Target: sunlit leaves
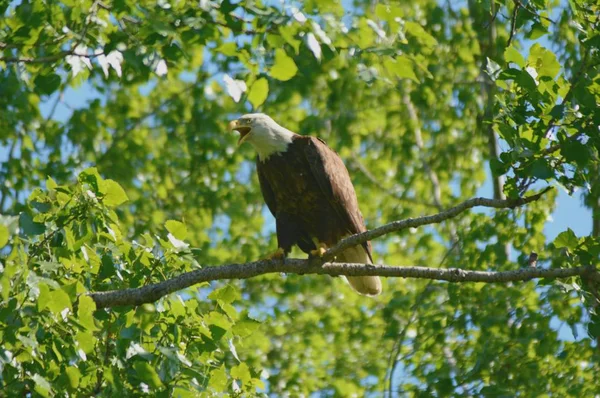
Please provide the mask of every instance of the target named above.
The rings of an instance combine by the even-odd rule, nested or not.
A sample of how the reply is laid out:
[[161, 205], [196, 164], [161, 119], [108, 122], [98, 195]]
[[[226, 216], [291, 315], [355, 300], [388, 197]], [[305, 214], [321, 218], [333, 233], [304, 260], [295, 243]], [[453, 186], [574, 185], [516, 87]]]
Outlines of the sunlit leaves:
[[45, 378], [38, 374], [34, 374], [36, 375], [33, 375], [33, 380], [35, 383], [35, 391], [41, 395], [45, 397], [51, 396], [52, 390], [51, 384]]
[[176, 238], [181, 240], [185, 240], [187, 237], [187, 233], [188, 235], [187, 229], [184, 223], [174, 220], [168, 220], [165, 225], [166, 229]]
[[93, 314], [96, 308], [95, 302], [89, 297], [84, 295], [79, 298], [77, 311], [78, 321], [88, 330], [92, 331], [97, 330], [97, 328], [94, 322]]
[[579, 242], [578, 238], [576, 236], [573, 231], [569, 228], [568, 230], [561, 233], [556, 238], [553, 243], [556, 248], [561, 248], [572, 249], [576, 248]]
[[105, 180], [102, 180], [99, 187], [99, 192], [103, 194], [103, 201], [105, 205], [109, 207], [113, 207], [118, 206], [125, 202], [129, 200], [126, 193], [123, 189], [116, 181], [109, 179]]
[[298, 39], [295, 36], [298, 30], [298, 27], [293, 25], [289, 25], [287, 26], [282, 26], [278, 27], [278, 32], [282, 39], [293, 48], [296, 54], [299, 52], [300, 46], [302, 42]]
[[252, 85], [248, 94], [248, 100], [256, 110], [264, 103], [268, 96], [269, 90], [268, 80], [264, 76], [255, 81]]
[[317, 40], [313, 33], [308, 33], [306, 37], [307, 43], [307, 45], [317, 60], [321, 60], [322, 51], [320, 45]]
[[245, 93], [247, 89], [246, 83], [242, 80], [234, 79], [228, 75], [224, 75], [224, 81], [226, 88], [228, 94], [232, 97], [235, 102], [239, 102], [243, 93]]
[[108, 77], [110, 68], [114, 70], [119, 78], [122, 76], [121, 64], [123, 61], [123, 56], [120, 51], [114, 50], [116, 51], [111, 51], [108, 55], [100, 54], [97, 58], [98, 62], [103, 70], [105, 77]]
[[394, 59], [385, 59], [384, 64], [385, 68], [399, 78], [407, 78], [419, 83], [419, 81], [413, 69], [413, 62], [408, 58], [404, 56], [399, 56]]
[[520, 67], [520, 68], [524, 68], [525, 66], [525, 60], [523, 56], [518, 50], [511, 46], [506, 48], [504, 54], [504, 58], [507, 63], [511, 62]]
[[298, 69], [293, 59], [286, 54], [284, 50], [280, 49], [276, 49], [275, 52], [274, 63], [269, 72], [272, 77], [278, 80], [282, 81], [286, 81], [290, 79], [296, 75]]
[[71, 301], [68, 295], [64, 291], [60, 289], [50, 290], [47, 286], [42, 284], [40, 287], [40, 295], [38, 299], [39, 300], [38, 309], [42, 309], [47, 307], [52, 313], [56, 315], [60, 315], [63, 311], [72, 309]]
[[437, 40], [429, 33], [419, 24], [408, 20], [405, 24], [405, 28], [406, 34], [412, 36], [419, 42], [423, 45], [427, 47], [432, 47], [437, 45]]
[[531, 66], [535, 68], [537, 72], [540, 76], [545, 76], [553, 78], [557, 75], [560, 70], [560, 65], [556, 58], [555, 54], [536, 43], [532, 47], [528, 58], [528, 62]]
[[220, 300], [228, 304], [229, 304], [238, 299], [241, 298], [239, 291], [232, 286], [228, 284], [223, 287], [215, 290], [208, 296], [211, 299], [216, 300]]
[[8, 228], [4, 225], [0, 225], [0, 248], [4, 247], [8, 242], [9, 238], [9, 233]]
[[158, 375], [152, 365], [146, 362], [137, 360], [133, 363], [133, 367], [136, 373], [140, 380], [148, 384], [153, 389], [161, 387], [162, 383]]
[[[278, 7], [240, 2], [138, 3], [13, 2], [3, 9], [0, 58], [28, 58], [36, 62], [0, 62], [0, 136], [0, 247], [0, 388], [7, 395], [132, 395], [168, 396], [227, 395], [384, 395], [391, 384], [393, 395], [470, 395], [552, 392], [559, 396], [592, 396], [598, 367], [591, 339], [600, 335], [592, 287], [575, 278], [560, 285], [500, 285], [427, 283], [411, 280], [387, 280], [384, 295], [373, 301], [352, 294], [340, 278], [275, 274], [239, 281], [217, 281], [186, 289], [149, 305], [98, 310], [86, 293], [147, 286], [201, 267], [256, 260], [277, 246], [273, 223], [258, 189], [251, 146], [236, 149], [225, 123], [245, 111], [265, 111], [290, 130], [325, 138], [347, 163], [368, 227], [435, 212], [431, 193], [440, 188], [443, 208], [473, 196], [491, 196], [486, 175], [489, 166], [506, 177], [505, 194], [518, 198], [547, 184], [585, 193], [587, 205], [596, 203], [598, 136], [597, 28], [584, 3], [554, 8], [535, 1], [518, 8], [513, 26], [514, 3], [495, 3], [494, 13], [487, 3], [394, 2], [352, 5], [329, 0]], [[563, 267], [597, 263], [598, 241], [573, 227], [549, 242], [544, 231], [552, 226], [552, 209], [562, 204], [551, 191], [540, 201], [521, 209], [470, 213], [450, 222], [374, 240], [375, 262], [498, 270], [526, 266], [529, 253], [539, 252], [539, 267]], [[501, 138], [499, 160], [490, 155], [487, 128], [491, 125]], [[387, 378], [390, 357], [400, 357], [392, 383]]]

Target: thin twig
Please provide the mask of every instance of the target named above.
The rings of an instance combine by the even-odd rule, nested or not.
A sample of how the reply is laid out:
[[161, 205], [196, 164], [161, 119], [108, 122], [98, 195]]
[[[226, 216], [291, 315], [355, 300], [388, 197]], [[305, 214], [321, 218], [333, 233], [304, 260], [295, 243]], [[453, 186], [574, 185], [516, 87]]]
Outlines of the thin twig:
[[516, 31], [516, 22], [518, 15], [518, 11], [520, 7], [520, 3], [516, 1], [515, 2], [514, 7], [511, 19], [511, 24], [510, 35], [506, 46], [509, 47], [515, 35]]
[[[555, 144], [541, 151], [540, 152], [539, 154], [543, 156], [551, 154], [555, 152], [560, 149], [565, 142], [561, 143]], [[582, 131], [579, 132], [570, 137], [568, 137], [568, 141], [573, 141], [586, 134]]]
[[554, 24], [557, 24], [557, 22], [548, 17], [544, 16], [538, 14], [535, 9], [534, 10], [528, 1], [527, 4], [523, 4], [520, 0], [514, 0], [517, 5], [523, 8], [533, 15], [541, 19], [544, 19]]

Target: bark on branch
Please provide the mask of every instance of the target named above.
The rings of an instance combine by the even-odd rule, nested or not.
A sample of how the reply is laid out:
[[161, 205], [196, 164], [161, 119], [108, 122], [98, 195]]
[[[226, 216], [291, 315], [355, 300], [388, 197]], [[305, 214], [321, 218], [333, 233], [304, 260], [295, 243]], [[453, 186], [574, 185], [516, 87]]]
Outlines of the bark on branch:
[[454, 217], [463, 212], [471, 208], [478, 206], [496, 208], [512, 208], [519, 207], [537, 200], [552, 188], [548, 187], [539, 193], [525, 198], [509, 199], [501, 199], [473, 198], [463, 202], [458, 205], [434, 215], [406, 219], [389, 223], [369, 231], [351, 236], [342, 240], [336, 245], [328, 250], [322, 258], [326, 261], [332, 260], [338, 254], [348, 248], [390, 233], [402, 230], [441, 222]]
[[153, 302], [169, 294], [203, 282], [228, 279], [245, 279], [269, 273], [324, 274], [335, 276], [360, 276], [375, 275], [387, 277], [396, 277], [438, 280], [450, 282], [469, 282], [504, 283], [542, 278], [547, 279], [561, 279], [576, 276], [582, 276], [600, 283], [600, 273], [593, 267], [557, 268], [558, 269], [524, 268], [512, 271], [497, 272], [483, 271], [469, 271], [455, 268], [447, 269], [414, 266], [406, 267], [344, 263], [327, 263], [315, 266], [309, 260], [301, 259], [287, 259], [283, 262], [276, 260], [265, 260], [242, 264], [231, 264], [222, 266], [210, 267], [182, 274], [172, 279], [139, 288], [134, 288], [112, 291], [90, 293], [98, 308], [103, 308], [127, 305], [138, 305]]
[[204, 268], [183, 274], [162, 282], [138, 288], [90, 293], [98, 308], [106, 308], [127, 305], [138, 305], [153, 302], [173, 292], [187, 288], [202, 282], [227, 279], [245, 279], [269, 273], [322, 274], [334, 276], [358, 276], [377, 275], [387, 277], [417, 278], [455, 282], [470, 282], [503, 283], [515, 281], [526, 281], [537, 278], [555, 279], [582, 276], [600, 283], [600, 273], [593, 267], [581, 267], [562, 269], [525, 268], [517, 270], [501, 272], [475, 271], [421, 267], [403, 267], [329, 262], [338, 254], [347, 248], [395, 231], [440, 222], [453, 217], [471, 208], [478, 206], [497, 208], [513, 208], [538, 200], [550, 187], [537, 194], [526, 198], [501, 200], [497, 199], [476, 198], [468, 200], [443, 212], [433, 215], [393, 222], [372, 230], [346, 238], [327, 251], [322, 259], [305, 259], [265, 260], [242, 264], [233, 264]]

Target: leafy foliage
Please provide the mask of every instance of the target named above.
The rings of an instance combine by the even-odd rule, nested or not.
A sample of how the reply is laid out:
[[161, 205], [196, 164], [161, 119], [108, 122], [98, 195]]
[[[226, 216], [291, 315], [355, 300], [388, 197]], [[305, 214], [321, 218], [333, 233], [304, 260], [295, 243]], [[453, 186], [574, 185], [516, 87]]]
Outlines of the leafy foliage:
[[538, 266], [563, 267], [598, 264], [600, 253], [600, 148], [599, 7], [593, 2], [443, 2], [424, 0], [410, 3], [309, 1], [302, 4], [261, 2], [69, 1], [56, 2], [16, 2], [0, 4], [0, 205], [0, 390], [7, 395], [105, 395], [140, 393], [182, 396], [233, 394], [244, 396], [271, 394], [343, 396], [388, 392], [422, 395], [538, 395], [550, 390], [557, 395], [590, 396], [596, 391], [600, 342], [599, 287], [578, 277], [566, 283], [505, 285], [452, 284], [405, 280], [387, 280], [382, 297], [368, 300], [353, 294], [342, 280], [316, 276], [271, 276], [201, 285], [136, 308], [96, 309], [87, 292], [138, 287], [202, 267], [255, 260], [274, 249], [273, 221], [265, 210], [253, 169], [252, 151], [226, 132], [226, 122], [241, 112], [265, 111], [291, 130], [323, 137], [348, 163], [368, 225], [375, 226], [394, 220], [428, 214], [474, 196], [485, 181], [493, 181], [496, 196], [517, 197], [548, 184], [582, 192], [593, 217], [591, 235], [578, 237], [570, 228], [549, 242], [543, 228], [557, 201], [553, 194], [522, 209], [470, 213], [432, 228], [386, 236], [375, 242], [377, 262], [497, 270], [525, 267], [530, 253], [539, 252]]

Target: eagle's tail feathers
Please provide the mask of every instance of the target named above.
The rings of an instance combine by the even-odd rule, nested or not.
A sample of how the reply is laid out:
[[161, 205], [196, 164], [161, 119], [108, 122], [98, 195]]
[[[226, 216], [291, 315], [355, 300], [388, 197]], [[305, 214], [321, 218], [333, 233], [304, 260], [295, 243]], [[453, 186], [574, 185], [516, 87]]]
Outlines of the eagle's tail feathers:
[[[377, 276], [361, 276], [355, 277], [347, 276], [346, 278], [352, 288], [357, 292], [363, 295], [370, 296], [374, 296], [379, 295], [382, 291], [382, 286], [380, 278]], [[341, 262], [354, 263], [373, 264], [363, 246], [355, 246], [347, 249], [338, 256], [336, 261]]]

